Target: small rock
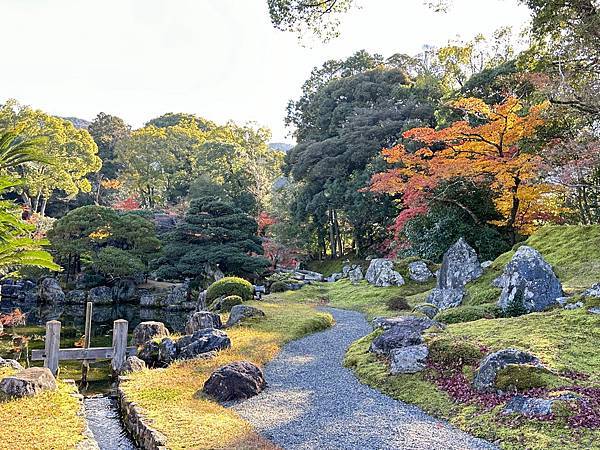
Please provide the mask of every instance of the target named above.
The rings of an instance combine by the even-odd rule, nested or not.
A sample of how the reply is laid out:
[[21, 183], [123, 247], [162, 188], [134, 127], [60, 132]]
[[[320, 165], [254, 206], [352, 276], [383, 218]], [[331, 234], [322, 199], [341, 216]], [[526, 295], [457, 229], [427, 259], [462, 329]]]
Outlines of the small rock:
[[163, 366], [167, 366], [173, 362], [177, 357], [178, 350], [176, 345], [174, 341], [169, 337], [164, 337], [160, 342], [158, 348], [158, 363]]
[[392, 374], [408, 374], [420, 372], [426, 368], [426, 359], [428, 355], [428, 347], [425, 345], [415, 345], [406, 347], [393, 349], [390, 353], [390, 362], [391, 360], [390, 370]]
[[225, 326], [226, 328], [233, 326], [242, 321], [248, 318], [259, 317], [264, 317], [265, 313], [261, 310], [257, 308], [251, 306], [243, 305], [235, 305], [231, 310], [229, 317]]
[[438, 323], [428, 318], [410, 315], [404, 315], [406, 316], [392, 317], [394, 318], [378, 317], [372, 320], [374, 327], [387, 330], [395, 326], [399, 326], [416, 329], [420, 332], [422, 332], [435, 325], [439, 325]]
[[564, 309], [568, 310], [572, 310], [581, 308], [585, 305], [580, 301], [578, 301], [578, 302], [566, 304], [564, 307]]
[[600, 283], [596, 283], [591, 287], [585, 291], [581, 294], [585, 297], [596, 297], [600, 298]]
[[421, 329], [398, 326], [394, 326], [387, 330], [373, 341], [370, 347], [371, 352], [382, 355], [388, 355], [393, 349], [419, 345], [423, 343]]
[[38, 297], [41, 303], [56, 303], [63, 302], [65, 298], [65, 295], [57, 280], [49, 277], [50, 278], [44, 278], [41, 282], [38, 289]]
[[592, 307], [588, 309], [588, 313], [600, 315], [600, 307]]
[[72, 304], [84, 304], [86, 303], [87, 295], [86, 291], [77, 289], [76, 290], [72, 290], [66, 293], [65, 298], [65, 303]]
[[414, 307], [414, 311], [423, 313], [426, 316], [431, 319], [433, 319], [439, 311], [439, 309], [433, 305], [431, 304], [419, 304]]
[[94, 305], [111, 305], [113, 302], [112, 289], [106, 286], [99, 286], [93, 288], [89, 290], [88, 295], [88, 301], [93, 302]]
[[[227, 334], [220, 330], [214, 329], [204, 329], [196, 332], [188, 338], [188, 336], [183, 337], [188, 339], [178, 346], [180, 349], [178, 356], [181, 359], [192, 359], [204, 353], [226, 349], [231, 347], [231, 342]], [[188, 344], [182, 347], [183, 343]]]
[[125, 361], [120, 371], [122, 374], [142, 371], [142, 370], [146, 369], [146, 363], [141, 359], [136, 356], [129, 356]]
[[359, 282], [364, 278], [362, 270], [360, 266], [356, 266], [349, 270], [348, 273], [348, 277], [352, 284], [355, 284]]
[[488, 260], [481, 263], [481, 267], [482, 269], [486, 269], [492, 266], [493, 265], [493, 261]]
[[507, 265], [496, 285], [502, 286], [502, 292], [497, 305], [504, 311], [516, 303], [524, 308], [526, 312], [542, 311], [556, 304], [558, 298], [563, 297], [562, 285], [554, 273], [551, 266], [546, 262], [538, 251], [528, 246], [521, 246]]
[[209, 328], [222, 328], [222, 324], [220, 316], [216, 314], [206, 311], [200, 311], [192, 314], [187, 323], [185, 329], [186, 334], [192, 334], [197, 331], [202, 329]]
[[255, 365], [247, 361], [240, 361], [228, 364], [214, 371], [204, 385], [203, 392], [221, 402], [236, 400], [243, 400], [259, 394], [265, 387], [266, 383], [261, 369]]
[[424, 261], [417, 261], [409, 263], [408, 268], [409, 272], [409, 276], [412, 280], [420, 283], [424, 283], [430, 280], [434, 276], [427, 266]]
[[503, 409], [503, 414], [519, 414], [530, 417], [535, 416], [546, 416], [552, 414], [552, 408], [554, 401], [546, 399], [532, 397], [528, 397], [521, 395], [517, 395], [511, 399]]
[[509, 365], [530, 365], [538, 367], [543, 367], [539, 359], [530, 353], [515, 349], [507, 348], [487, 355], [481, 362], [476, 372], [473, 382], [474, 388], [479, 391], [493, 391], [495, 387], [494, 383], [498, 372], [505, 367]]
[[401, 274], [394, 270], [394, 265], [392, 261], [383, 258], [372, 259], [366, 273], [365, 278], [369, 283], [377, 287], [403, 286], [405, 282]]
[[18, 361], [17, 361], [13, 359], [4, 359], [0, 357], [0, 367], [10, 367], [14, 369], [19, 371], [23, 370], [23, 368]]
[[168, 337], [170, 334], [164, 323], [155, 321], [148, 321], [142, 322], [136, 326], [133, 332], [133, 336], [131, 341], [133, 346], [134, 345], [138, 346], [143, 344], [148, 341], [158, 338]]
[[11, 398], [29, 397], [34, 396], [44, 391], [57, 389], [57, 385], [56, 380], [48, 368], [32, 367], [21, 371], [14, 375], [6, 377], [0, 381], [0, 390], [4, 396]]

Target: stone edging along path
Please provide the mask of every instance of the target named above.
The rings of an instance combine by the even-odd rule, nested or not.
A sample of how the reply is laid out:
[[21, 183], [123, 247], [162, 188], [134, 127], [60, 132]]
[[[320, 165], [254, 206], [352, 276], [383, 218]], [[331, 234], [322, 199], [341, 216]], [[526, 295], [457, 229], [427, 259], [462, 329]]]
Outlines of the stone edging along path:
[[429, 416], [416, 407], [393, 399], [359, 382], [351, 372], [342, 366], [343, 358], [349, 344], [373, 331], [361, 313], [330, 308], [325, 308], [337, 321], [333, 328], [301, 338], [286, 345], [279, 355], [265, 367], [265, 377], [269, 387], [260, 395], [233, 406], [235, 410], [266, 438], [285, 449], [409, 449], [413, 450], [488, 449], [497, 449], [494, 445], [486, 441], [475, 438], [443, 421]]

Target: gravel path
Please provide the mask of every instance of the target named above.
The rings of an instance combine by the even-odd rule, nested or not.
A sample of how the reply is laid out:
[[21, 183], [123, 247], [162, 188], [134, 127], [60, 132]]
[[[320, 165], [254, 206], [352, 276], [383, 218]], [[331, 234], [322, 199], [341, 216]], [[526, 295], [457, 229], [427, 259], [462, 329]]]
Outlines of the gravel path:
[[269, 387], [258, 396], [233, 406], [238, 413], [252, 424], [259, 433], [285, 449], [352, 449], [369, 450], [398, 449], [448, 450], [453, 449], [496, 449], [492, 444], [473, 437], [453, 427], [447, 423], [428, 416], [418, 408], [395, 400], [360, 383], [351, 372], [341, 365], [346, 350], [353, 341], [371, 332], [371, 328], [361, 313], [326, 308], [336, 319], [336, 325], [332, 328], [289, 343], [275, 359], [266, 366], [264, 373]]

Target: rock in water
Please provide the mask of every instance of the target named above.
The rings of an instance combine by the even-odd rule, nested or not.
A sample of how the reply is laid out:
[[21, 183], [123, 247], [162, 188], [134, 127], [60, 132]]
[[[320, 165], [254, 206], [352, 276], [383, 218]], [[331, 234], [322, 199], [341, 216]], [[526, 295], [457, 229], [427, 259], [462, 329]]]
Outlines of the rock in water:
[[29, 397], [34, 396], [44, 391], [57, 389], [57, 383], [51, 371], [47, 368], [32, 367], [32, 368], [25, 369], [12, 376], [6, 377], [0, 381], [0, 390], [4, 396], [11, 398], [16, 397]]
[[53, 278], [44, 278], [41, 282], [38, 289], [38, 297], [41, 303], [56, 303], [63, 302], [65, 298], [65, 295], [57, 280]]
[[393, 261], [383, 258], [372, 259], [366, 273], [365, 278], [369, 283], [375, 286], [380, 287], [401, 286], [405, 284], [403, 277], [396, 271], [394, 271]]
[[195, 312], [189, 319], [186, 325], [185, 330], [186, 334], [192, 334], [197, 331], [202, 329], [209, 328], [222, 328], [222, 324], [221, 319], [219, 315], [206, 311], [201, 311], [199, 312]]
[[145, 321], [147, 322], [142, 322], [136, 326], [133, 332], [133, 336], [131, 341], [133, 346], [134, 345], [138, 346], [143, 344], [152, 339], [159, 338], [167, 337], [170, 335], [169, 331], [166, 327], [162, 322], [152, 321]]
[[240, 361], [228, 364], [214, 371], [204, 385], [203, 392], [221, 402], [247, 399], [260, 393], [266, 385], [262, 371], [260, 368], [248, 361]]
[[92, 302], [96, 305], [111, 305], [113, 302], [112, 289], [106, 286], [98, 286], [100, 287], [95, 287], [89, 290], [88, 295], [88, 301]]
[[229, 317], [225, 326], [226, 328], [235, 325], [245, 319], [255, 317], [264, 317], [265, 313], [261, 310], [257, 308], [251, 306], [243, 305], [235, 305], [231, 310]]
[[468, 283], [478, 278], [483, 274], [483, 270], [474, 249], [461, 237], [444, 255], [442, 263], [437, 280], [436, 288], [432, 290], [428, 298], [427, 302], [437, 306], [440, 310], [455, 307], [461, 304], [466, 292], [464, 287]]
[[423, 261], [415, 261], [408, 264], [409, 276], [412, 280], [417, 282], [422, 283], [426, 282], [434, 276], [427, 266]]
[[531, 354], [517, 349], [508, 348], [487, 355], [481, 362], [476, 372], [473, 382], [474, 388], [479, 391], [493, 391], [495, 388], [495, 383], [496, 377], [499, 371], [509, 365], [530, 365], [538, 367], [543, 367], [538, 358]]
[[125, 361], [120, 371], [121, 374], [136, 372], [142, 371], [142, 370], [146, 369], [146, 363], [141, 359], [135, 356], [129, 356]]
[[538, 251], [528, 246], [521, 246], [507, 265], [502, 275], [494, 283], [503, 288], [498, 305], [503, 311], [514, 306], [522, 307], [526, 312], [542, 311], [558, 303], [557, 299], [563, 296], [562, 285], [554, 273], [551, 266], [546, 262]]
[[428, 355], [428, 347], [425, 345], [416, 345], [394, 349], [390, 353], [390, 372], [393, 374], [408, 374], [420, 372], [426, 368], [426, 359]]

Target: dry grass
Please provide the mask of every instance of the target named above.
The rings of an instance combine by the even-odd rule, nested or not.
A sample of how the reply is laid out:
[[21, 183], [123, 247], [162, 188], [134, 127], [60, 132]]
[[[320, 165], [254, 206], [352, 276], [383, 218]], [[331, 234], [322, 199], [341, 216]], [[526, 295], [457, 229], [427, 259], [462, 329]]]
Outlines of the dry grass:
[[[84, 420], [82, 416], [78, 415], [80, 404], [78, 400], [72, 396], [74, 387], [59, 381], [59, 390], [51, 392], [45, 392], [35, 397], [23, 398], [0, 403], [0, 449], [40, 450], [61, 449], [72, 449], [83, 440]], [[0, 369], [0, 378], [7, 376], [15, 372], [11, 369]]]
[[307, 305], [278, 301], [273, 303], [255, 302], [266, 314], [266, 318], [251, 321], [227, 331], [232, 341], [232, 349], [221, 352], [215, 359], [179, 362], [165, 369], [149, 370], [133, 374], [122, 386], [128, 398], [141, 406], [154, 427], [167, 436], [167, 441], [169, 449], [216, 449], [249, 448], [274, 449], [273, 445], [260, 438], [245, 421], [232, 411], [198, 393], [206, 380], [214, 369], [232, 361], [249, 360], [261, 366], [274, 357], [285, 342], [331, 326], [332, 320], [330, 315], [317, 312]]

